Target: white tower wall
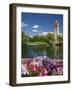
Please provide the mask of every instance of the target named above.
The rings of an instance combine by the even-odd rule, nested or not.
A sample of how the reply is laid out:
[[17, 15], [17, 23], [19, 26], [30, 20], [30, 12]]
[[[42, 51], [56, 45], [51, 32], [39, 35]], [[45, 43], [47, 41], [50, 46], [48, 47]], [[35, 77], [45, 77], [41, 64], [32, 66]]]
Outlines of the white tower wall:
[[57, 20], [54, 22], [54, 32], [55, 38], [55, 42], [57, 42], [57, 36], [59, 33], [59, 24]]

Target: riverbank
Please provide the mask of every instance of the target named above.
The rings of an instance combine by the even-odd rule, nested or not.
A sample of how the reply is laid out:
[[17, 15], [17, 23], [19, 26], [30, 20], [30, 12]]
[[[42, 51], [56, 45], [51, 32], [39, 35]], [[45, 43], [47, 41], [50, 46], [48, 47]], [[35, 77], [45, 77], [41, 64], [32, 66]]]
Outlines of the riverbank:
[[30, 45], [34, 46], [32, 45], [37, 46], [38, 44], [38, 46], [42, 45], [49, 46], [55, 46], [53, 47], [58, 46], [59, 46], [59, 47], [64, 45], [60, 43], [52, 43], [50, 44], [46, 42], [27, 42], [24, 44], [22, 45], [28, 45], [32, 46]]
[[48, 45], [48, 43], [44, 42], [26, 42], [26, 45]]

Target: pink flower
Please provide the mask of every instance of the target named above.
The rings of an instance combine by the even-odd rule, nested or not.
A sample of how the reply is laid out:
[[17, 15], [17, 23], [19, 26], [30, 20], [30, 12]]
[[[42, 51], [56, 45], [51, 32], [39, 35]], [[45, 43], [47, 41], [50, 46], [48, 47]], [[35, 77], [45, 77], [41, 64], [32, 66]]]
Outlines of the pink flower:
[[33, 67], [33, 70], [36, 71], [36, 69], [37, 68]]
[[37, 66], [34, 65], [32, 69], [34, 70], [32, 71], [36, 71], [37, 67]]
[[48, 74], [47, 70], [45, 68], [44, 72], [44, 76], [47, 76]]
[[43, 75], [40, 71], [39, 76], [43, 76]]

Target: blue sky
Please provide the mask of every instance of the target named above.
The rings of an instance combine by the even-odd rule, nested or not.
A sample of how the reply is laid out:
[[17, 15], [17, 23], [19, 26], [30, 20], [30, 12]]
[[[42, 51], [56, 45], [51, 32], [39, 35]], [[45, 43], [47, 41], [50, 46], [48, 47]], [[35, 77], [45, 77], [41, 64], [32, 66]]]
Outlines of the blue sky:
[[45, 35], [49, 32], [53, 32], [54, 31], [53, 26], [55, 20], [58, 20], [59, 24], [59, 32], [62, 33], [63, 31], [63, 15], [58, 14], [60, 15], [56, 14], [46, 14], [32, 13], [26, 13], [22, 12], [21, 15], [21, 26], [22, 32], [25, 32], [30, 36], [38, 35], [39, 33], [43, 35]]

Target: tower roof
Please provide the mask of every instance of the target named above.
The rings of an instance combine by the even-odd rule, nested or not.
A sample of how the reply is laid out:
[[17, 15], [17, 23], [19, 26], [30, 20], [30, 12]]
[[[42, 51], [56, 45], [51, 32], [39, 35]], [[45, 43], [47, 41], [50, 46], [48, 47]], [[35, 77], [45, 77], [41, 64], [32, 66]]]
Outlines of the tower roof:
[[54, 22], [54, 26], [56, 29], [59, 25], [59, 24], [58, 20], [55, 20]]
[[56, 20], [55, 19], [54, 24], [59, 24], [58, 20]]

